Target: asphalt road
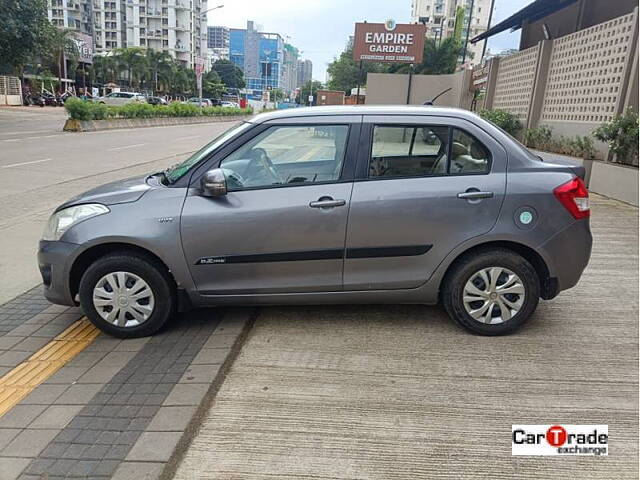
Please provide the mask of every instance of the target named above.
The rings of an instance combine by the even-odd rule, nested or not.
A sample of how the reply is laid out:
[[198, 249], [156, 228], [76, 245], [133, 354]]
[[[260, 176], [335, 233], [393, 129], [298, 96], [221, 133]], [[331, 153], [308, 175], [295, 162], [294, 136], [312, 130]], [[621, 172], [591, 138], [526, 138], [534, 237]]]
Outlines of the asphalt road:
[[233, 124], [231, 122], [79, 133], [62, 132], [62, 128], [66, 115], [62, 108], [19, 107], [15, 108], [0, 108], [0, 259], [0, 304], [31, 288], [41, 281], [35, 255], [37, 244], [49, 215], [56, 206], [72, 196], [103, 183], [161, 169], [183, 159]]
[[[535, 314], [519, 333], [505, 337], [475, 337], [456, 327], [440, 307], [396, 306], [278, 307], [263, 308], [248, 339], [217, 394], [175, 476], [177, 480], [208, 479], [492, 479], [638, 479], [638, 209], [594, 195], [592, 221], [594, 244], [592, 259], [579, 284], [551, 301], [542, 301]], [[608, 457], [511, 457], [511, 424], [608, 424], [610, 453]]]

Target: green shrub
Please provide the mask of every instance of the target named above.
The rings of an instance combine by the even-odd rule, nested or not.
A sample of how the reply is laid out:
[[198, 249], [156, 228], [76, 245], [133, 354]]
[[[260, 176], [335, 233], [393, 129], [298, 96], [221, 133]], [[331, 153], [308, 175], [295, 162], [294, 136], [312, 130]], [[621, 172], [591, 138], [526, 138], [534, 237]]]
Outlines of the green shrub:
[[90, 110], [92, 113], [92, 119], [97, 120], [103, 120], [107, 118], [108, 114], [108, 107], [104, 104], [99, 104], [101, 103], [96, 104], [88, 102], [84, 102], [90, 106]]
[[144, 118], [169, 117], [220, 116], [251, 114], [253, 111], [251, 107], [241, 108], [203, 107], [202, 111], [197, 105], [176, 102], [166, 105], [159, 105], [155, 106], [144, 102], [129, 103], [121, 106], [109, 106], [99, 103], [94, 103], [71, 97], [64, 105], [71, 119], [80, 120], [97, 120], [123, 118], [125, 119]]
[[576, 136], [572, 138], [561, 136], [554, 137], [552, 128], [546, 125], [542, 125], [529, 129], [525, 133], [524, 139], [526, 145], [531, 148], [589, 159], [594, 157], [595, 153], [593, 142], [589, 136]]
[[76, 120], [93, 120], [93, 113], [92, 104], [88, 102], [81, 100], [77, 98], [69, 98], [65, 103], [65, 108], [69, 114], [70, 118]]
[[543, 124], [538, 127], [532, 128], [526, 130], [524, 137], [524, 142], [526, 146], [533, 148], [544, 150], [548, 148], [552, 141], [552, 128]]
[[597, 139], [608, 144], [611, 153], [615, 156], [615, 160], [621, 163], [632, 164], [638, 159], [639, 151], [639, 123], [638, 114], [634, 112], [631, 108], [627, 108], [623, 114], [617, 116], [609, 122], [604, 123], [593, 132], [593, 136]]
[[490, 110], [483, 109], [478, 113], [481, 117], [491, 122], [511, 135], [515, 137], [522, 128], [522, 124], [516, 115], [507, 111], [498, 109]]

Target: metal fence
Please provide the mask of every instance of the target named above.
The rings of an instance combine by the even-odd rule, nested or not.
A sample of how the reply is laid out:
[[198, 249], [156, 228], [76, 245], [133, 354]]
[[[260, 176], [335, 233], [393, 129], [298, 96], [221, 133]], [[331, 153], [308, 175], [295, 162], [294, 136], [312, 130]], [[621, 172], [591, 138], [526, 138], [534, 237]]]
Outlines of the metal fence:
[[22, 98], [21, 83], [19, 77], [7, 76], [0, 76], [0, 105], [22, 105]]

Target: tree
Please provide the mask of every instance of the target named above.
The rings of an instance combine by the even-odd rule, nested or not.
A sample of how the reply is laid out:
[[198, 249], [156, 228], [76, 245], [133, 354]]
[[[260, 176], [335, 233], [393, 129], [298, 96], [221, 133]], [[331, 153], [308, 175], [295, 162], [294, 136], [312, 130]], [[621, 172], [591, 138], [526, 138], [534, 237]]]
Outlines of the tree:
[[79, 54], [77, 45], [73, 38], [74, 36], [74, 31], [70, 29], [54, 29], [49, 38], [50, 53], [53, 60], [57, 65], [59, 88], [61, 92], [63, 88], [62, 83], [62, 76], [69, 77], [65, 69], [65, 63], [67, 59], [71, 60], [70, 70], [75, 71], [75, 66], [77, 66], [77, 61]]
[[203, 96], [206, 98], [214, 98], [219, 99], [226, 90], [225, 84], [221, 80], [220, 76], [213, 69], [211, 71], [204, 73], [202, 79], [202, 84]]
[[55, 29], [47, 19], [47, 0], [0, 0], [0, 43], [0, 69], [12, 73], [21, 74], [24, 67], [32, 59], [46, 52], [50, 37]]
[[148, 71], [146, 78], [152, 82], [152, 87], [155, 92], [159, 89], [159, 80], [160, 72], [166, 69], [166, 66], [172, 62], [172, 59], [168, 53], [169, 52], [155, 50], [148, 48], [145, 53], [145, 60]]
[[278, 102], [279, 101], [283, 101], [285, 97], [285, 94], [283, 90], [279, 88], [275, 88], [269, 91], [270, 98], [271, 99], [269, 100]]
[[[419, 64], [414, 66], [414, 73], [419, 74], [435, 75], [444, 74], [451, 74], [455, 72], [462, 47], [453, 36], [446, 38], [439, 42], [431, 38], [425, 38], [423, 61]], [[392, 64], [389, 68], [389, 73], [408, 73], [410, 66], [407, 64]]]
[[143, 49], [139, 47], [124, 47], [116, 50], [117, 65], [119, 71], [125, 71], [127, 74], [126, 78], [130, 87], [139, 86], [144, 79], [146, 71], [146, 60]]
[[329, 89], [343, 91], [347, 94], [351, 93], [352, 88], [356, 88], [359, 80], [360, 86], [364, 86], [366, 79], [366, 75], [370, 72], [379, 73], [387, 71], [387, 67], [384, 64], [372, 62], [363, 62], [362, 75], [360, 75], [359, 63], [353, 60], [353, 50], [350, 48], [341, 53], [339, 57], [329, 64], [327, 69], [330, 79], [327, 85]]
[[322, 89], [324, 87], [321, 82], [317, 81], [309, 80], [302, 88], [301, 86], [300, 92], [296, 99], [296, 103], [301, 104], [307, 105], [311, 105], [308, 99], [310, 95], [314, 95], [314, 99], [317, 93], [318, 89]]
[[118, 59], [112, 54], [105, 56], [94, 56], [91, 77], [92, 81], [103, 84], [108, 83], [114, 83], [117, 81], [118, 67]]
[[213, 63], [212, 68], [219, 76], [224, 84], [229, 88], [234, 88], [239, 89], [245, 87], [244, 72], [235, 64], [229, 60], [221, 59]]

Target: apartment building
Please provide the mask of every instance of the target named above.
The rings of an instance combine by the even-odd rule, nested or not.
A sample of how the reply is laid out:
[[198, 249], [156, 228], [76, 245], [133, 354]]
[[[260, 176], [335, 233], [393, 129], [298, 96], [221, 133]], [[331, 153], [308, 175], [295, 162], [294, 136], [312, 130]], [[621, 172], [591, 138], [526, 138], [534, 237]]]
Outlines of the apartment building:
[[222, 59], [229, 60], [229, 28], [222, 26], [209, 26], [208, 31], [207, 46], [209, 59], [212, 65], [216, 61]]
[[[491, 10], [494, 0], [411, 0], [411, 21], [425, 24], [427, 28], [427, 37], [437, 40], [454, 35], [457, 8], [461, 5], [465, 10], [462, 31], [462, 39], [467, 38], [467, 29], [470, 24], [469, 40], [487, 30]], [[475, 64], [480, 63], [485, 42], [479, 42], [475, 44], [469, 44], [468, 48], [472, 53], [470, 63]]]
[[299, 59], [297, 63], [298, 63], [297, 84], [298, 88], [303, 86], [312, 79], [313, 66], [312, 61], [307, 59], [303, 60]]
[[53, 25], [62, 28], [69, 28], [92, 36], [96, 54], [105, 53], [117, 48], [132, 47], [150, 48], [167, 51], [170, 55], [186, 65], [193, 66], [196, 58], [207, 56], [207, 34], [206, 21], [207, 0], [48, 0], [48, 16]]
[[285, 43], [284, 47], [283, 66], [282, 68], [283, 78], [282, 86], [283, 90], [286, 94], [291, 94], [298, 86], [297, 82], [298, 72], [298, 68], [299, 50], [291, 44]]

